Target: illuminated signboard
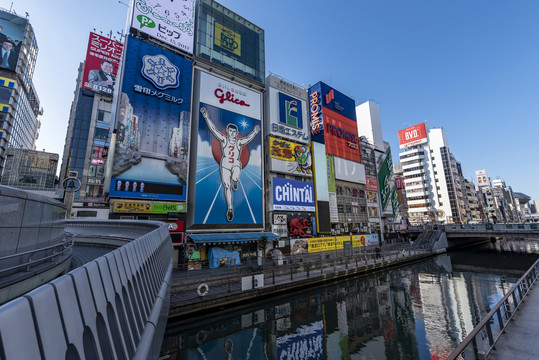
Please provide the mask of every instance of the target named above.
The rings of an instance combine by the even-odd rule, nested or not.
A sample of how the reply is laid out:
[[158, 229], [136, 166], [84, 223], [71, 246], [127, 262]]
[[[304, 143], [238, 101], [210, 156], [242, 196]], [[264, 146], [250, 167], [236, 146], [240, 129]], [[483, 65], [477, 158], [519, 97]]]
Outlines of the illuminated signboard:
[[134, 5], [131, 27], [140, 32], [145, 33], [178, 49], [186, 52], [192, 55], [195, 27], [195, 0], [181, 0], [177, 1], [161, 0], [135, 0]]
[[426, 143], [427, 141], [427, 135], [425, 125], [424, 123], [420, 123], [422, 124], [415, 125], [402, 130], [398, 131], [399, 144], [401, 149], [411, 146]]
[[90, 90], [103, 94], [112, 96], [122, 52], [123, 45], [118, 42], [92, 32], [91, 31], [88, 44], [81, 87]]
[[118, 131], [113, 162], [110, 197], [157, 199], [186, 201], [189, 148], [192, 62], [180, 56], [130, 36], [126, 46], [126, 61], [124, 70], [121, 94], [119, 101], [120, 109], [117, 115], [116, 124]]
[[262, 157], [261, 116], [261, 94], [231, 82], [197, 70], [198, 98], [197, 113], [198, 125], [196, 143], [196, 162], [193, 195], [188, 197], [194, 201], [189, 203], [190, 211], [188, 217], [189, 229], [248, 228], [261, 228], [263, 224]]
[[287, 141], [271, 137], [269, 137], [270, 171], [275, 172], [308, 177], [312, 177], [312, 160], [310, 148], [308, 146]]

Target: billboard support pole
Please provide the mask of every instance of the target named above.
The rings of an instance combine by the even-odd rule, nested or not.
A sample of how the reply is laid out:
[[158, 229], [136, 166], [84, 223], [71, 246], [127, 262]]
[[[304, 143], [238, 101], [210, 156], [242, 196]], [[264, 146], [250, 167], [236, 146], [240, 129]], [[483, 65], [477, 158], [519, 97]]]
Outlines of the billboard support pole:
[[108, 154], [107, 155], [107, 160], [105, 170], [104, 187], [103, 185], [104, 192], [107, 196], [110, 190], [111, 174], [112, 167], [115, 150], [117, 130], [115, 129], [114, 129], [111, 135]]

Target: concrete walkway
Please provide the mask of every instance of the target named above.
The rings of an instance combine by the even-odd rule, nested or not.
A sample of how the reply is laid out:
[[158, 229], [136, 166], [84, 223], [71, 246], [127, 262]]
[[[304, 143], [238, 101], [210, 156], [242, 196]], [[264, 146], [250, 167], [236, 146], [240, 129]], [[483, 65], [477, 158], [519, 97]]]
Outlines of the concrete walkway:
[[500, 359], [505, 359], [534, 360], [539, 359], [539, 343], [538, 339], [539, 329], [539, 284], [536, 282], [531, 288], [513, 319], [506, 328], [506, 333], [503, 334], [496, 345], [496, 349], [491, 352], [488, 357], [489, 360]]

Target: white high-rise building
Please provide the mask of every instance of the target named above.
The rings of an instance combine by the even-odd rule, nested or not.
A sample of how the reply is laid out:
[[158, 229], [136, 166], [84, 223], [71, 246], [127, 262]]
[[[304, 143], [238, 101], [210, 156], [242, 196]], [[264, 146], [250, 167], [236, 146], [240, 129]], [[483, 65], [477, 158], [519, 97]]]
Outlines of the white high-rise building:
[[466, 222], [466, 210], [464, 198], [462, 172], [460, 168], [460, 164], [450, 152], [446, 134], [442, 128], [428, 129], [425, 124], [419, 124], [399, 131], [399, 138], [400, 148], [404, 150], [400, 154], [406, 192], [406, 198], [410, 223], [414, 224], [429, 223], [461, 223]]

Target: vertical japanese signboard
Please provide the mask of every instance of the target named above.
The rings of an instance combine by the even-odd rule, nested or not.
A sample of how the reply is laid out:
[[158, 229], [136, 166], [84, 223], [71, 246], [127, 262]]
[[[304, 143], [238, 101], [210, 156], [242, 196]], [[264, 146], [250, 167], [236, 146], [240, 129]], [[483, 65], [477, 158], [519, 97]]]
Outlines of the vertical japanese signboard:
[[384, 159], [382, 163], [378, 173], [378, 182], [380, 190], [381, 206], [381, 212], [385, 209], [389, 200], [391, 196], [390, 178], [392, 171], [392, 164], [391, 151], [389, 148]]
[[190, 113], [190, 100], [192, 73], [192, 62], [180, 56], [129, 36], [126, 49], [126, 58], [120, 103], [116, 126], [118, 130], [115, 155], [113, 161], [110, 197], [177, 200], [186, 201], [189, 149]]

